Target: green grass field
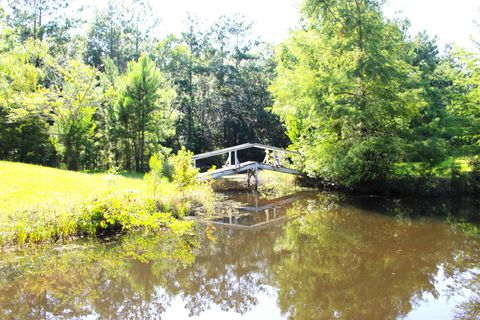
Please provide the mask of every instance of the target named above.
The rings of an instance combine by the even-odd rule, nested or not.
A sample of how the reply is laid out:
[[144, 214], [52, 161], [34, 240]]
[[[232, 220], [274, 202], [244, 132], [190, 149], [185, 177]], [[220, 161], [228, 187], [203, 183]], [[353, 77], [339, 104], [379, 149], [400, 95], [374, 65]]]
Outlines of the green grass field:
[[182, 218], [195, 208], [202, 207], [207, 211], [213, 206], [213, 192], [208, 185], [195, 183], [182, 189], [172, 182], [163, 179], [157, 186], [155, 198], [151, 180], [143, 179], [143, 175], [130, 173], [111, 174], [101, 173], [84, 173], [13, 162], [0, 161], [0, 248], [15, 244], [20, 245], [34, 243], [63, 241], [80, 236], [94, 236], [126, 232], [132, 230], [157, 231], [165, 227], [177, 232], [185, 232], [193, 223]]
[[57, 169], [28, 164], [0, 161], [0, 214], [7, 212], [13, 212], [39, 206], [72, 206], [79, 202], [97, 195], [104, 193], [113, 188], [117, 191], [133, 191], [143, 193], [147, 191], [147, 185], [145, 181], [140, 179], [138, 175], [129, 175], [129, 177], [125, 177], [121, 175], [112, 175], [101, 173], [90, 174]]

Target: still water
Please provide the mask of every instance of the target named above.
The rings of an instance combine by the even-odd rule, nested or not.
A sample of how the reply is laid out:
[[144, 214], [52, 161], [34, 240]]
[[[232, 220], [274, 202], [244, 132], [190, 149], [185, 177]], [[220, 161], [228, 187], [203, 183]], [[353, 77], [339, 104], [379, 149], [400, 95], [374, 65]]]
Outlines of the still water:
[[341, 195], [318, 193], [299, 193], [284, 197], [267, 199], [247, 193], [222, 195], [214, 221], [198, 223], [197, 233], [179, 237], [165, 232], [155, 237], [126, 236], [110, 242], [84, 241], [69, 245], [30, 250], [26, 253], [4, 254], [0, 255], [0, 319], [480, 319], [480, 201], [473, 199], [391, 199], [368, 197], [348, 197]]

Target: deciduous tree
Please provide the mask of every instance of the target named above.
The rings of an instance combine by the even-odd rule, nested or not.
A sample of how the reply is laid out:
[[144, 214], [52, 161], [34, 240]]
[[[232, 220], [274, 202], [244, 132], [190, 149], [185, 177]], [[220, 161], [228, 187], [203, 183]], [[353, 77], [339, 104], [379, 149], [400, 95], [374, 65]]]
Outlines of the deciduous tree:
[[92, 142], [95, 128], [94, 115], [97, 109], [101, 105], [103, 97], [101, 91], [98, 86], [97, 71], [77, 60], [72, 60], [65, 66], [58, 66], [58, 73], [60, 77], [60, 82], [55, 89], [56, 93], [56, 100], [53, 105], [54, 111], [55, 127], [67, 167], [71, 170], [78, 170], [82, 163], [82, 158], [88, 151], [88, 147]]

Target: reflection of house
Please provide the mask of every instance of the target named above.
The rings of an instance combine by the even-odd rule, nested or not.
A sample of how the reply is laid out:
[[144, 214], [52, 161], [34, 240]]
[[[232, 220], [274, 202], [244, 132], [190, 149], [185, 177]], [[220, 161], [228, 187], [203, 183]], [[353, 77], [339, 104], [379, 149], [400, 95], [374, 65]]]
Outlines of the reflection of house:
[[239, 206], [227, 211], [227, 212], [223, 217], [212, 220], [213, 224], [232, 228], [251, 229], [255, 229], [266, 226], [272, 225], [278, 222], [284, 221], [286, 218], [285, 210], [294, 202], [306, 198], [308, 194], [304, 193], [297, 193], [270, 200], [260, 201], [258, 194], [255, 194], [255, 203], [251, 205]]

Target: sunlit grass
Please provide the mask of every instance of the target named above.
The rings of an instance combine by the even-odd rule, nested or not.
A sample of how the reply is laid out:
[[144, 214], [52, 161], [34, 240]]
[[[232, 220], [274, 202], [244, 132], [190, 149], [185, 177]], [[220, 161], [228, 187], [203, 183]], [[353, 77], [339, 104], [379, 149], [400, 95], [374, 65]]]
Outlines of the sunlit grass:
[[130, 174], [82, 173], [33, 165], [0, 161], [0, 245], [35, 243], [70, 239], [78, 236], [122, 232], [135, 229], [144, 230], [166, 227], [174, 231], [183, 225], [180, 220], [197, 208], [209, 211], [213, 202], [213, 192], [208, 185], [196, 184], [180, 190], [173, 182], [163, 181], [154, 198], [153, 188], [150, 181], [139, 174]]
[[[451, 173], [451, 168], [454, 167], [458, 168], [462, 172], [470, 172], [472, 169], [470, 163], [469, 164], [470, 159], [466, 158], [449, 158], [433, 167], [431, 172], [436, 176], [441, 177], [449, 177]], [[400, 175], [419, 175], [422, 171], [422, 163], [418, 162], [404, 162], [395, 164], [395, 174]]]
[[132, 191], [144, 194], [147, 190], [147, 185], [142, 179], [126, 177], [101, 173], [89, 174], [20, 163], [0, 161], [0, 214], [7, 212], [11, 212], [38, 206], [40, 205], [57, 206], [73, 205], [88, 198], [104, 193], [113, 188], [117, 191]]

